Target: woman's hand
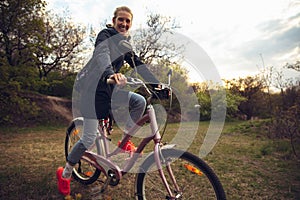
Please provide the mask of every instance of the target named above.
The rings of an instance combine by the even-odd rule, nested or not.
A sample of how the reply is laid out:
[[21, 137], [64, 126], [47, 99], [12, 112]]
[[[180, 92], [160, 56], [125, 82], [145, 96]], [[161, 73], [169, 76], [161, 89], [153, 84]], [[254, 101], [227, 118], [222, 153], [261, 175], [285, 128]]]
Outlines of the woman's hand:
[[121, 73], [116, 73], [112, 75], [111, 74], [110, 79], [114, 79], [116, 81], [116, 85], [123, 86], [125, 86], [127, 82], [127, 78]]

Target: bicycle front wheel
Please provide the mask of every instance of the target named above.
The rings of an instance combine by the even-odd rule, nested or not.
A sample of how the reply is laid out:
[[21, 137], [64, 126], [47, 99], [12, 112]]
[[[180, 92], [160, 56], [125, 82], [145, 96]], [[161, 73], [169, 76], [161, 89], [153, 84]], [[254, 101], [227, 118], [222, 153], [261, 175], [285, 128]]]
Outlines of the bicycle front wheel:
[[[167, 199], [216, 199], [220, 200], [226, 199], [224, 190], [218, 178], [211, 168], [202, 160], [198, 157], [190, 153], [174, 149], [162, 149], [163, 172], [165, 175], [171, 191], [174, 197], [170, 197], [162, 180], [158, 172], [153, 154], [140, 166], [140, 172], [137, 176], [136, 181], [136, 199], [140, 200]], [[171, 176], [166, 166], [169, 163], [173, 176]], [[176, 183], [175, 185], [171, 177], [175, 177]]]
[[[74, 167], [72, 175], [75, 180], [85, 185], [88, 185], [93, 183], [97, 180], [100, 175], [101, 171], [96, 168], [93, 166], [88, 162], [82, 159], [81, 159]], [[83, 126], [83, 121], [80, 119], [78, 119], [73, 121], [67, 130], [66, 134], [65, 143], [65, 155], [67, 159], [67, 157], [73, 147], [80, 138], [82, 136]]]

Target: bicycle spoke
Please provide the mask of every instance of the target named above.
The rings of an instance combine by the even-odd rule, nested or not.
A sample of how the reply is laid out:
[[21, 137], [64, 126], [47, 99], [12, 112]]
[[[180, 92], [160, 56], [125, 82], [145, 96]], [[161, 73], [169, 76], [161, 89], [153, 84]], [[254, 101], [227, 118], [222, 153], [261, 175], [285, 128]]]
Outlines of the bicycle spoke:
[[[141, 200], [148, 199], [168, 199], [172, 198], [179, 199], [193, 199], [197, 200], [202, 199], [225, 199], [225, 195], [222, 187], [218, 179], [210, 168], [202, 161], [197, 157], [185, 152], [185, 153], [179, 150], [170, 149], [163, 151], [163, 155], [169, 167], [164, 166], [163, 171], [169, 185], [170, 189], [174, 197], [170, 197], [156, 169], [156, 164], [154, 158], [150, 158], [143, 163], [142, 167], [147, 173], [138, 175], [137, 184], [137, 190], [138, 194], [143, 194], [138, 198]], [[171, 168], [168, 171], [167, 168]]]
[[[80, 183], [88, 185], [96, 181], [100, 175], [100, 171], [94, 167], [88, 162], [84, 160], [80, 160], [75, 166], [73, 170], [73, 175], [74, 179], [80, 182]], [[83, 121], [81, 120], [76, 120], [78, 121], [74, 121], [68, 129], [68, 130], [65, 142], [65, 150], [66, 158], [71, 150], [80, 138], [82, 136], [83, 126]]]

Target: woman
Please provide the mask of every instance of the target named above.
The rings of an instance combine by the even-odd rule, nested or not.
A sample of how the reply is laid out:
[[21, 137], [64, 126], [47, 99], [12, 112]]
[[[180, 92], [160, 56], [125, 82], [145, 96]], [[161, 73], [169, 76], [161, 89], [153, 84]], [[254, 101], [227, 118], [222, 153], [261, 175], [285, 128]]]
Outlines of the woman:
[[[115, 91], [115, 87], [126, 85], [127, 79], [123, 74], [119, 72], [125, 61], [141, 75], [146, 81], [154, 83], [159, 83], [144, 64], [140, 60], [134, 52], [130, 51], [124, 51], [120, 42], [126, 40], [130, 40], [129, 29], [131, 28], [133, 15], [130, 9], [126, 5], [115, 9], [111, 25], [99, 32], [95, 44], [95, 49], [92, 58], [88, 64], [97, 68], [96, 73], [91, 74], [98, 78], [89, 78], [90, 85], [82, 92], [80, 106], [80, 110], [84, 118], [83, 129], [83, 135], [73, 148], [67, 158], [65, 168], [61, 167], [57, 169], [58, 188], [61, 193], [65, 195], [70, 194], [70, 180], [72, 173], [73, 167], [80, 159], [84, 153], [94, 142], [96, 137], [98, 124], [98, 119], [102, 119], [108, 116], [110, 108], [116, 105], [127, 105], [129, 109], [129, 114], [125, 129], [125, 134], [142, 115], [146, 106], [146, 101], [144, 97], [136, 93], [119, 89]], [[129, 141], [121, 149], [131, 151], [136, 147]], [[116, 80], [116, 85], [106, 84], [108, 78]]]

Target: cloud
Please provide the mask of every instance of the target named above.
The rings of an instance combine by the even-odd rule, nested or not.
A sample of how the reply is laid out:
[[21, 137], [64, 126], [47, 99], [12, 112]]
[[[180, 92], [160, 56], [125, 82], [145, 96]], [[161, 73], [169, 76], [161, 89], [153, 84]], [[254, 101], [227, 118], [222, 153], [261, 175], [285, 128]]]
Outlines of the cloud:
[[300, 31], [299, 25], [300, 17], [300, 0], [275, 0], [277, 1], [269, 0], [261, 1], [257, 0], [247, 1], [232, 0], [221, 2], [216, 0], [208, 1], [200, 1], [200, 7], [194, 5], [194, 1], [189, 0], [176, 2], [169, 0], [160, 1], [156, 0], [142, 0], [138, 1], [124, 0], [47, 0], [52, 4], [52, 8], [59, 10], [67, 6], [74, 19], [86, 25], [92, 25], [97, 30], [102, 28], [101, 24], [106, 21], [110, 22], [114, 10], [117, 6], [126, 5], [130, 7], [134, 14], [134, 19], [133, 30], [145, 24], [146, 17], [150, 11], [173, 17], [180, 24], [182, 28], [179, 32], [189, 37], [201, 46], [209, 55], [220, 70], [222, 77], [248, 74], [257, 71], [257, 64], [261, 63], [260, 54], [262, 54], [267, 64], [273, 65], [274, 63], [282, 66], [282, 63], [293, 62], [291, 59], [300, 51], [299, 43]]
[[[258, 74], [263, 65], [269, 66], [273, 66], [277, 68], [282, 68], [287, 63], [294, 63], [295, 61], [300, 59], [299, 52], [300, 54], [300, 13], [283, 19], [268, 20], [253, 27], [254, 29], [253, 36], [244, 34], [244, 38], [229, 32], [219, 35], [214, 41], [214, 49], [213, 52], [217, 55], [211, 54], [211, 55], [216, 57], [215, 62], [222, 76], [226, 78], [231, 78], [254, 74]], [[235, 30], [238, 32], [239, 27]]]
[[300, 13], [291, 17], [286, 20], [272, 20], [259, 25], [258, 24], [258, 28], [261, 32], [261, 36], [253, 40], [248, 42], [241, 45], [239, 49], [239, 55], [247, 59], [253, 59], [261, 54], [268, 59], [279, 57], [282, 57], [282, 55], [288, 53], [294, 49], [300, 46], [300, 23], [292, 23], [294, 20], [299, 22], [300, 18]]
[[274, 36], [267, 39], [258, 39], [247, 43], [242, 45], [240, 49], [240, 53], [247, 59], [252, 58], [258, 55], [259, 54], [263, 54], [264, 56], [271, 57], [278, 56], [285, 53], [290, 51], [300, 45], [300, 27], [294, 27], [282, 33], [274, 35]]

